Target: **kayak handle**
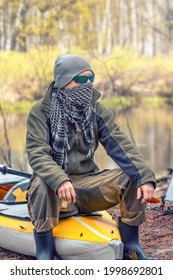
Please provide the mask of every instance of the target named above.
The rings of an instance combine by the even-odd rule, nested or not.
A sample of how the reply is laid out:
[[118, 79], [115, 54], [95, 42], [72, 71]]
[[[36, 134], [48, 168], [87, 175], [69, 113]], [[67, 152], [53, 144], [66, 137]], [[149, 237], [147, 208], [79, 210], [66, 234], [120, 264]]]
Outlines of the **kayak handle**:
[[8, 174], [20, 176], [27, 178], [30, 178], [31, 176], [31, 174], [23, 172], [13, 169], [10, 168], [6, 166], [0, 166], [0, 172], [4, 175]]

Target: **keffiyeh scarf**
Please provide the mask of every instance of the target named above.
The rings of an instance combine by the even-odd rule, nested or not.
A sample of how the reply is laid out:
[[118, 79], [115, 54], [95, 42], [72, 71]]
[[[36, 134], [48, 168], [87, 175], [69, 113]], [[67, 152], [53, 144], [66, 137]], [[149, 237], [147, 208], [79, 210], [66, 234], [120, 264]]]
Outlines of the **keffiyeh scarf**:
[[66, 171], [68, 160], [67, 156], [67, 152], [70, 148], [68, 142], [67, 131], [68, 133], [68, 122], [74, 124], [76, 132], [80, 131], [80, 127], [82, 127], [86, 141], [88, 144], [88, 157], [92, 158], [93, 154], [93, 133], [92, 110], [91, 101], [93, 93], [93, 89], [92, 84], [86, 83], [73, 88], [64, 88], [60, 89], [54, 87], [52, 91], [50, 114], [51, 140], [52, 141], [53, 155], [54, 160]]

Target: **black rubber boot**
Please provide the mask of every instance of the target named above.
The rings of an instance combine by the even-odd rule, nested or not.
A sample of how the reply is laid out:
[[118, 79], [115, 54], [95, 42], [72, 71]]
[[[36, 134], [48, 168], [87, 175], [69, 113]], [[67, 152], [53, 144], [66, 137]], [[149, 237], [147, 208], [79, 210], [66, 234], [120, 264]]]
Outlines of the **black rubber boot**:
[[39, 260], [53, 260], [54, 258], [54, 242], [52, 232], [52, 230], [49, 231], [38, 233], [34, 231], [34, 236], [36, 247], [36, 259]]
[[123, 259], [126, 260], [159, 260], [155, 258], [148, 257], [142, 248], [139, 243], [139, 233], [138, 235], [139, 229], [138, 231], [139, 227], [137, 226], [130, 226], [126, 224], [121, 221], [121, 219], [120, 217], [118, 221], [121, 240], [124, 245]]

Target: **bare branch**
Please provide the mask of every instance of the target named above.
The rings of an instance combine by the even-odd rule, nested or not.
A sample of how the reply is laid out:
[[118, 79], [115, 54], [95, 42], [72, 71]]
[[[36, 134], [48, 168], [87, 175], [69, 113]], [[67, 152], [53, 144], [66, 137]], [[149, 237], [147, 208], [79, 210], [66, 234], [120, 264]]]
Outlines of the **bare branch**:
[[3, 135], [5, 139], [6, 145], [6, 152], [5, 154], [5, 149], [3, 148], [1, 148], [1, 153], [3, 157], [3, 158], [7, 164], [7, 165], [11, 167], [11, 148], [8, 134], [7, 125], [6, 119], [4, 113], [3, 109], [0, 103], [0, 113], [2, 118], [3, 126], [3, 133], [4, 131]]

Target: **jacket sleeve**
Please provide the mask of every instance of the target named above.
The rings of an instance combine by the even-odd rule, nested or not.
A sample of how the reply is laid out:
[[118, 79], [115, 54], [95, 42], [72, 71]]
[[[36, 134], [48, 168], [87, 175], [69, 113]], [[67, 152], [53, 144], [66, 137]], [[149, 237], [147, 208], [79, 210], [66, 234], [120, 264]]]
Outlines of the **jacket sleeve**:
[[29, 114], [27, 121], [26, 145], [29, 163], [34, 173], [40, 176], [49, 186], [55, 193], [57, 189], [61, 182], [69, 179], [66, 173], [57, 164], [52, 157], [52, 149], [50, 145], [50, 135], [49, 131], [48, 120], [45, 113], [40, 110], [40, 106], [38, 104], [34, 105]]
[[135, 144], [132, 143], [125, 134], [121, 131], [119, 127], [116, 123], [111, 112], [102, 105], [98, 101], [96, 109], [98, 129], [99, 136], [99, 140], [104, 147], [107, 153], [122, 170], [125, 173], [135, 182], [137, 187], [148, 182], [152, 182], [155, 188], [156, 184], [156, 179], [154, 173], [151, 169], [147, 164], [142, 154], [138, 150]]

